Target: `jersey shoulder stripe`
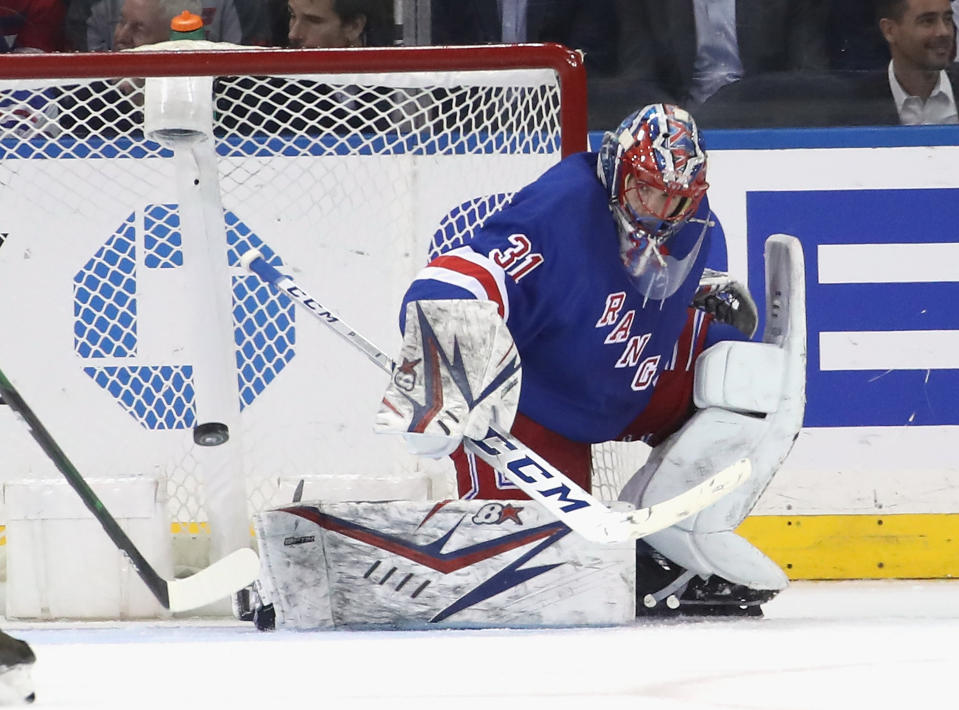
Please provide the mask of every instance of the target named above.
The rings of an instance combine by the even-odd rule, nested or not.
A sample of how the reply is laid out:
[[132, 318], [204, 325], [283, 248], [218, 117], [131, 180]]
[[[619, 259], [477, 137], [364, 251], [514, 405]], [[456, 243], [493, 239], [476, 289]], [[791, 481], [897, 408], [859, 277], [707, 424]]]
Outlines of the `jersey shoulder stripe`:
[[438, 281], [462, 288], [473, 294], [478, 300], [489, 300], [497, 303], [499, 315], [508, 322], [509, 312], [509, 302], [504, 271], [489, 258], [464, 246], [445, 253], [436, 258], [417, 275], [417, 280], [428, 279]]

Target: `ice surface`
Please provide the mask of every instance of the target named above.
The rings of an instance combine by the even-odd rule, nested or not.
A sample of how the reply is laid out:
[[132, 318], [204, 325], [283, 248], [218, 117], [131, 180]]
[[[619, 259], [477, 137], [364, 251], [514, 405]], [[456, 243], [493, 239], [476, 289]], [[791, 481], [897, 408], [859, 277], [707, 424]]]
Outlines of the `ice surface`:
[[846, 710], [956, 706], [959, 670], [959, 581], [797, 582], [766, 607], [766, 618], [717, 621], [644, 621], [628, 627], [594, 629], [391, 632], [258, 632], [250, 625], [196, 620], [149, 623], [7, 622], [4, 629], [31, 642], [36, 653], [36, 708], [170, 710], [174, 708], [283, 709], [289, 707], [443, 710], [503, 709], [632, 708], [646, 710]]

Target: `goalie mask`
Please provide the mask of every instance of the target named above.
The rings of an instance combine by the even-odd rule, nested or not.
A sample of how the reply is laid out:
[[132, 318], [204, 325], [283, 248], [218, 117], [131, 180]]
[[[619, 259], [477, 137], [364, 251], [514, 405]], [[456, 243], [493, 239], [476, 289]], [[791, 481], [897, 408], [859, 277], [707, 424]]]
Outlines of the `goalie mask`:
[[670, 240], [695, 214], [708, 187], [706, 180], [706, 153], [695, 122], [689, 112], [669, 104], [652, 104], [628, 116], [614, 132], [606, 132], [598, 156], [597, 173], [609, 195], [609, 206], [617, 224], [620, 240], [620, 252], [624, 265], [640, 292], [651, 298], [663, 299], [675, 292], [689, 273], [705, 234], [705, 226], [692, 248], [670, 249]]

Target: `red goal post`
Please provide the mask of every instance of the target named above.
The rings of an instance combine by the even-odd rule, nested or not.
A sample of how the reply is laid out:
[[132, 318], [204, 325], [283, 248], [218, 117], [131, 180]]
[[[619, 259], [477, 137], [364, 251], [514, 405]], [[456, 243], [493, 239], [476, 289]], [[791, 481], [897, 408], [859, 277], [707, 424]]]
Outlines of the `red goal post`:
[[586, 79], [582, 56], [577, 52], [556, 44], [548, 44], [328, 49], [258, 49], [220, 43], [191, 43], [199, 48], [189, 47], [188, 41], [166, 43], [174, 51], [140, 51], [117, 53], [82, 53], [8, 54], [0, 58], [0, 80], [112, 78], [211, 75], [256, 75], [422, 73], [548, 69], [555, 72], [560, 89], [559, 121], [564, 155], [585, 150], [587, 145]]
[[[189, 531], [204, 523], [233, 528], [251, 512], [288, 501], [298, 480], [307, 480], [305, 496], [332, 499], [451, 495], [446, 466], [408, 457], [398, 442], [371, 434], [371, 421], [384, 384], [381, 374], [313, 323], [301, 322], [288, 302], [272, 294], [239, 268], [239, 255], [256, 247], [278, 268], [289, 269], [385, 350], [398, 348], [396, 312], [404, 287], [432, 254], [462, 239], [516, 191], [564, 156], [586, 149], [586, 79], [580, 54], [557, 45], [283, 50], [173, 41], [142, 52], [0, 56], [0, 236], [0, 363], [81, 471], [91, 477], [154, 475], [164, 481], [171, 521]], [[5, 478], [56, 477], [28, 437], [12, 429], [5, 436]], [[217, 418], [230, 421], [230, 440], [219, 447], [197, 447], [190, 433], [212, 400], [224, 405]], [[163, 116], [185, 110], [189, 130], [180, 131]], [[209, 100], [208, 126], [198, 108]], [[228, 342], [216, 331], [226, 322]]]

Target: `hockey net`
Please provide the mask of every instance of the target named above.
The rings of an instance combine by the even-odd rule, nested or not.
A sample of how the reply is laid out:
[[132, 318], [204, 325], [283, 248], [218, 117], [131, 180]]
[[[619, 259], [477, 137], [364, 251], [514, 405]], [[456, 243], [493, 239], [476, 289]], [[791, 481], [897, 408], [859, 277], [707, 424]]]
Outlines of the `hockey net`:
[[[386, 352], [399, 347], [395, 315], [405, 286], [430, 255], [457, 244], [516, 191], [566, 154], [586, 148], [584, 74], [578, 55], [556, 46], [280, 51], [170, 42], [172, 51], [62, 57], [43, 55], [7, 57], [0, 86], [0, 300], [0, 363], [82, 472], [89, 477], [152, 475], [164, 482], [173, 527], [193, 537], [224, 508], [256, 510], [289, 501], [299, 481], [306, 481], [303, 496], [330, 499], [440, 498], [454, 494], [448, 467], [410, 458], [396, 441], [371, 433], [372, 418], [384, 385], [381, 373], [315, 323], [303, 323], [291, 304], [239, 269], [239, 256], [254, 247], [281, 270], [286, 269]], [[237, 417], [223, 446], [198, 447], [191, 434], [211, 393], [205, 379], [225, 381]], [[5, 478], [57, 476], [26, 436], [5, 436]], [[156, 95], [184, 89], [200, 93], [186, 103], [212, 102], [207, 124], [173, 99], [164, 110], [185, 112], [186, 129], [155, 119]], [[198, 131], [209, 138], [217, 196], [211, 198], [202, 160], [174, 140]], [[210, 302], [219, 285], [226, 294], [229, 343], [219, 342]], [[199, 266], [195, 242], [204, 243], [215, 271]], [[600, 481], [601, 496], [615, 497], [614, 485]]]

